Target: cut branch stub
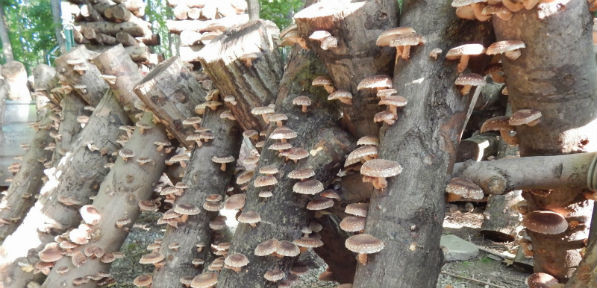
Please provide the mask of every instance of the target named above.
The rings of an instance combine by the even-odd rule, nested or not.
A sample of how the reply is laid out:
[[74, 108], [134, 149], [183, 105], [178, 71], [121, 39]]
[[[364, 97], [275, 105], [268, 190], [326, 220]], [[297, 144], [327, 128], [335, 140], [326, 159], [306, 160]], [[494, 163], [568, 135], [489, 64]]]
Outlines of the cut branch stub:
[[[265, 106], [273, 102], [278, 91], [278, 87], [283, 71], [281, 58], [273, 39], [278, 37], [279, 31], [271, 22], [259, 20], [244, 25], [226, 33], [205, 46], [199, 53], [199, 58], [205, 71], [210, 77], [222, 95], [235, 97], [234, 104], [228, 101], [225, 102], [244, 130], [252, 129], [263, 130], [266, 123], [251, 114], [251, 108]], [[249, 55], [251, 59], [248, 63]]]
[[191, 126], [184, 126], [183, 121], [194, 116], [194, 107], [204, 101], [207, 91], [204, 90], [200, 84], [185, 66], [184, 62], [178, 57], [173, 57], [163, 62], [148, 74], [135, 86], [134, 91], [145, 104], [164, 124], [167, 130], [179, 140], [179, 142], [188, 148], [193, 147], [194, 142], [187, 140], [187, 137], [193, 134], [195, 129]]

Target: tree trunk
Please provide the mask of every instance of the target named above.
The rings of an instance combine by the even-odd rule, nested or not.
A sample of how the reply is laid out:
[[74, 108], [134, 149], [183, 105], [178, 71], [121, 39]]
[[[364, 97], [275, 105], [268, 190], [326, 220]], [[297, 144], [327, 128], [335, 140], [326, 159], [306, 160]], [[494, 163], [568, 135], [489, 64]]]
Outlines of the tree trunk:
[[27, 85], [28, 79], [27, 72], [25, 66], [20, 62], [16, 61], [12, 61], [3, 65], [1, 73], [5, 80], [8, 85], [9, 89], [8, 99], [16, 101], [25, 102], [32, 100], [29, 89]]
[[[59, 57], [55, 60], [56, 69], [58, 73], [60, 81], [66, 83], [72, 87], [75, 88], [75, 85], [83, 85], [85, 89], [72, 89], [87, 103], [93, 106], [97, 105], [104, 95], [109, 86], [101, 77], [101, 73], [96, 66], [90, 63], [88, 59], [95, 57], [97, 53], [87, 50], [84, 45], [80, 45], [66, 54]], [[82, 72], [82, 74], [76, 71], [75, 70], [76, 65], [80, 65], [88, 70]], [[71, 65], [76, 62], [80, 62], [83, 64], [79, 64]]]
[[38, 64], [33, 70], [32, 74], [34, 79], [32, 87], [34, 91], [43, 91], [47, 93], [51, 90], [51, 88], [55, 87], [57, 83], [56, 75], [56, 71], [54, 67], [49, 66], [45, 64]]
[[194, 142], [186, 140], [187, 136], [194, 134], [194, 126], [186, 126], [182, 123], [185, 119], [196, 116], [193, 108], [204, 101], [206, 93], [179, 57], [173, 57], [161, 63], [148, 74], [135, 86], [134, 91], [150, 110], [157, 116], [167, 129], [180, 143], [188, 148], [193, 147]]
[[480, 233], [487, 239], [500, 242], [509, 242], [514, 241], [521, 225], [521, 217], [516, 207], [523, 199], [521, 195], [522, 191], [518, 190], [515, 190], [503, 195], [490, 195], [487, 201], [487, 205], [484, 213], [484, 219]]
[[[41, 192], [42, 196], [31, 209], [21, 224], [14, 233], [7, 237], [0, 248], [9, 253], [0, 259], [0, 284], [6, 287], [23, 288], [28, 281], [28, 277], [13, 278], [15, 271], [20, 269], [16, 262], [28, 262], [32, 259], [19, 260], [15, 258], [26, 256], [27, 251], [32, 248], [38, 251], [43, 248], [46, 243], [53, 241], [53, 236], [64, 232], [70, 228], [74, 228], [81, 220], [78, 210], [79, 206], [89, 202], [89, 197], [95, 195], [99, 186], [109, 169], [104, 167], [112, 157], [112, 153], [118, 150], [116, 141], [120, 131], [118, 127], [129, 123], [128, 118], [114, 96], [109, 92], [97, 106], [80, 136], [72, 146], [70, 153], [63, 157], [50, 179], [42, 188]], [[74, 206], [67, 206], [63, 204], [68, 199], [82, 204]], [[91, 151], [88, 147], [89, 143], [95, 145], [100, 151]], [[30, 277], [34, 275], [27, 273]]]
[[138, 44], [137, 40], [131, 35], [129, 33], [121, 31], [122, 32], [119, 32], [115, 35], [118, 42], [122, 44], [124, 46], [134, 46]]
[[[101, 231], [101, 237], [93, 238], [90, 243], [76, 248], [82, 250], [86, 247], [101, 247], [106, 254], [119, 250], [128, 233], [128, 229], [116, 227], [115, 223], [121, 219], [129, 219], [131, 223], [134, 223], [139, 213], [138, 201], [150, 199], [155, 184], [159, 179], [164, 167], [164, 162], [167, 155], [162, 151], [158, 151], [152, 143], [156, 141], [167, 141], [167, 137], [161, 128], [152, 123], [153, 114], [147, 111], [140, 122], [151, 127], [142, 133], [138, 128], [123, 148], [132, 150], [136, 156], [126, 162], [119, 157], [107, 176], [103, 180], [98, 193], [92, 204], [99, 212], [102, 217], [101, 222], [92, 228], [96, 231]], [[54, 267], [69, 267], [68, 273], [62, 274], [57, 273], [57, 269], [53, 269], [41, 287], [98, 287], [95, 281], [81, 286], [73, 285], [73, 279], [102, 272], [107, 273], [109, 269], [109, 264], [104, 264], [98, 259], [90, 259], [79, 267], [75, 267], [69, 257], [64, 257], [56, 263]], [[149, 159], [150, 163], [141, 165], [136, 161], [142, 157]]]
[[55, 34], [58, 44], [62, 53], [66, 53], [66, 43], [63, 35], [62, 34], [62, 30], [61, 5], [61, 0], [51, 0], [50, 4], [51, 4], [53, 22], [55, 26], [54, 25]]
[[593, 212], [591, 222], [592, 223], [589, 235], [589, 241], [586, 248], [583, 260], [580, 263], [575, 273], [565, 287], [568, 288], [574, 288], [597, 287], [597, 217], [597, 209], [594, 209]]
[[82, 128], [80, 123], [77, 121], [77, 117], [85, 114], [85, 102], [73, 92], [64, 96], [61, 102], [62, 112], [61, 110], [60, 124], [58, 133], [61, 137], [56, 140], [56, 147], [54, 153], [53, 159], [54, 167], [58, 162], [67, 152], [71, 150], [71, 145], [75, 140]]
[[[231, 184], [232, 174], [235, 163], [228, 163], [226, 171], [221, 171], [219, 165], [212, 162], [212, 157], [217, 156], [222, 157], [231, 155], [237, 160], [242, 136], [237, 122], [219, 118], [219, 114], [225, 109], [220, 108], [215, 111], [207, 110], [201, 126], [211, 130], [215, 138], [201, 147], [196, 148], [188, 165], [183, 181], [188, 187], [183, 195], [176, 200], [177, 204], [190, 204], [201, 208], [207, 196], [211, 194], [218, 194], [225, 197], [226, 188]], [[153, 281], [155, 287], [173, 288], [181, 286], [177, 279], [186, 276], [193, 276], [197, 275], [197, 270], [191, 262], [195, 258], [200, 258], [207, 261], [209, 249], [212, 239], [209, 223], [217, 213], [211, 212], [202, 209], [201, 214], [189, 217], [186, 223], [178, 223], [178, 228], [168, 227], [161, 246], [160, 253], [166, 257], [165, 266], [155, 271]], [[205, 247], [201, 252], [197, 252], [195, 244], [204, 243]], [[178, 243], [180, 247], [176, 250], [169, 249], [169, 244]]]
[[42, 179], [44, 167], [44, 163], [50, 159], [52, 155], [52, 151], [44, 149], [54, 140], [48, 135], [52, 128], [52, 121], [51, 116], [56, 114], [46, 107], [43, 111], [39, 111], [45, 115], [38, 123], [39, 127], [30, 144], [30, 147], [23, 157], [18, 173], [15, 175], [11, 184], [5, 195], [0, 203], [0, 218], [3, 223], [0, 227], [0, 242], [13, 232], [21, 222], [22, 219], [29, 209], [33, 205], [43, 183]]
[[248, 6], [248, 10], [249, 20], [256, 20], [260, 18], [259, 13], [260, 15], [260, 8], [259, 1], [257, 0], [248, 0], [247, 2]]
[[9, 36], [8, 28], [5, 20], [6, 18], [4, 14], [4, 6], [0, 7], [0, 39], [2, 46], [2, 51], [7, 64], [9, 62], [13, 60], [14, 60], [13, 52], [12, 51], [12, 47]]
[[[283, 71], [282, 62], [278, 49], [273, 43], [273, 39], [278, 37], [279, 30], [270, 22], [260, 20], [245, 25], [237, 30], [229, 32], [226, 37], [221, 37], [207, 45], [198, 54], [203, 68], [218, 89], [222, 98], [230, 95], [234, 96], [236, 103], [225, 103], [245, 130], [250, 129], [263, 130], [266, 124], [256, 116], [251, 114], [251, 108], [265, 106], [273, 102], [276, 96]], [[247, 58], [257, 57], [252, 60]]]
[[[503, 58], [503, 66], [509, 93], [509, 101], [514, 113], [521, 109], [533, 109], [542, 112], [541, 122], [534, 127], [522, 126], [516, 129], [521, 156], [550, 155], [597, 151], [597, 78], [595, 61], [586, 61], [594, 58], [592, 47], [592, 18], [587, 7], [587, 1], [555, 1], [539, 4], [536, 10], [514, 12], [512, 19], [503, 21], [494, 16], [494, 28], [498, 40], [522, 40], [526, 45], [521, 57], [514, 61]], [[527, 231], [532, 240], [536, 272], [545, 272], [563, 281], [570, 277], [581, 260], [580, 252], [584, 246], [583, 241], [589, 231], [585, 222], [589, 220], [592, 204], [583, 197], [577, 187], [549, 187], [549, 192], [533, 190], [523, 192], [530, 210], [548, 210], [561, 212], [569, 221], [576, 220], [579, 225], [577, 229], [569, 229], [560, 235], [545, 235]]]
[[[320, 2], [303, 9], [294, 16], [300, 35], [307, 41], [311, 50], [315, 51], [325, 64], [336, 89], [349, 91], [353, 94], [351, 106], [343, 105], [343, 123], [350, 132], [357, 137], [369, 135], [377, 135], [379, 127], [372, 119], [380, 109], [377, 103], [378, 97], [370, 92], [356, 90], [360, 81], [369, 76], [384, 74], [391, 76], [395, 53], [394, 49], [377, 47], [375, 43], [377, 38], [383, 31], [396, 26], [398, 13], [397, 2], [393, 0], [352, 2], [347, 0], [334, 5], [324, 2]], [[321, 49], [319, 41], [307, 40], [314, 31], [325, 30], [329, 32], [338, 40], [337, 48]]]
[[[297, 147], [301, 147], [311, 152], [308, 158], [302, 160], [297, 164], [284, 161], [274, 150], [264, 149], [260, 157], [258, 168], [268, 165], [275, 165], [279, 171], [278, 183], [265, 189], [272, 190], [274, 197], [262, 201], [258, 196], [258, 192], [264, 188], [255, 188], [254, 185], [249, 185], [244, 211], [258, 211], [262, 220], [254, 228], [246, 224], [239, 224], [234, 236], [229, 253], [243, 253], [249, 260], [249, 264], [239, 273], [226, 269], [220, 272], [218, 287], [242, 287], [250, 283], [251, 287], [275, 287], [274, 283], [266, 281], [263, 277], [266, 270], [277, 268], [287, 272], [295, 260], [292, 256], [275, 261], [271, 256], [259, 257], [254, 255], [254, 249], [261, 242], [274, 238], [281, 240], [292, 241], [301, 237], [301, 228], [308, 224], [309, 214], [305, 207], [310, 197], [291, 192], [296, 181], [284, 176], [290, 171], [302, 167], [311, 167], [315, 172], [315, 178], [328, 185], [351, 147], [347, 145], [353, 142], [349, 135], [337, 127], [335, 122], [337, 116], [327, 103], [326, 97], [317, 89], [312, 89], [311, 83], [315, 75], [324, 72], [322, 63], [315, 59], [313, 53], [295, 50], [282, 79], [276, 104], [276, 112], [285, 114], [289, 117], [285, 126], [296, 131], [297, 137], [291, 141]], [[293, 99], [301, 94], [311, 94], [312, 104], [306, 113], [301, 112], [301, 108], [292, 104]], [[275, 140], [266, 140], [265, 147], [269, 147]]]
[[[446, 62], [443, 57], [434, 62], [429, 55], [432, 49], [439, 48], [445, 51], [462, 43], [483, 43], [489, 39], [491, 30], [485, 25], [458, 20], [448, 1], [404, 1], [400, 25], [414, 28], [418, 34], [425, 36], [426, 44], [411, 50], [411, 59], [399, 62], [394, 71], [394, 86], [409, 102], [394, 125], [382, 127], [380, 135], [379, 158], [397, 161], [404, 169], [401, 175], [388, 179], [388, 187], [383, 191], [378, 191], [372, 196], [365, 231], [385, 242], [385, 248], [380, 252], [371, 256], [368, 265], [358, 265], [353, 287], [435, 287], [442, 263], [442, 253], [439, 244], [444, 213], [444, 192], [456, 154], [456, 150], [466, 117], [470, 99], [463, 97], [453, 84], [457, 76], [455, 65]], [[434, 17], [427, 17], [429, 11], [434, 11]]]

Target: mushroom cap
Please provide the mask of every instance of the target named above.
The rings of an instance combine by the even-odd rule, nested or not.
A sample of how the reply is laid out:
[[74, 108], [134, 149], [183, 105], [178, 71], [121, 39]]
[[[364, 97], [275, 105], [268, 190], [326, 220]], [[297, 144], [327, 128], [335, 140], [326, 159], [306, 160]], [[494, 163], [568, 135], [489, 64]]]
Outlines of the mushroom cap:
[[502, 40], [504, 41], [499, 41], [492, 44], [487, 48], [486, 53], [488, 55], [494, 55], [516, 50], [525, 48], [526, 46], [524, 42], [517, 40]]
[[547, 288], [552, 287], [559, 283], [557, 279], [551, 275], [546, 273], [538, 272], [539, 273], [534, 273], [529, 276], [526, 280], [526, 282], [529, 288]]
[[377, 157], [378, 153], [378, 149], [377, 146], [369, 145], [365, 145], [359, 147], [351, 152], [347, 157], [345, 162], [344, 167], [347, 167], [356, 163], [360, 162], [362, 158], [369, 157]]
[[356, 232], [361, 231], [365, 229], [366, 218], [365, 217], [353, 216], [347, 216], [342, 219], [342, 220], [339, 225], [342, 230], [348, 232]]
[[178, 193], [179, 190], [176, 187], [172, 186], [168, 186], [163, 188], [162, 188], [159, 194], [163, 196], [170, 195]]
[[292, 102], [294, 104], [292, 105], [310, 106], [312, 102], [310, 98], [307, 96], [301, 95], [303, 96], [298, 96], [294, 98]]
[[181, 215], [195, 215], [199, 214], [201, 210], [196, 206], [191, 204], [181, 203], [174, 205], [173, 211]]
[[273, 196], [273, 192], [268, 190], [264, 191], [260, 191], [258, 194], [259, 197], [262, 198], [269, 198]]
[[398, 90], [391, 88], [387, 88], [389, 89], [384, 89], [378, 90], [376, 96], [380, 98], [383, 98], [389, 96], [398, 96], [397, 91]]
[[141, 211], [157, 211], [158, 209], [158, 207], [154, 201], [150, 200], [142, 200], [138, 202], [138, 205]]
[[337, 90], [330, 94], [329, 93], [327, 100], [343, 100], [352, 99], [352, 93], [346, 90]]
[[324, 244], [322, 240], [310, 237], [303, 237], [293, 241], [293, 243], [300, 247], [311, 248], [315, 248], [322, 247]]
[[194, 288], [208, 288], [213, 286], [217, 284], [218, 278], [218, 273], [209, 271], [208, 272], [204, 272], [194, 277], [191, 282], [191, 287]]
[[259, 213], [253, 210], [245, 210], [247, 211], [242, 211], [242, 213], [237, 217], [238, 222], [248, 224], [252, 224], [259, 223], [261, 220]]
[[293, 147], [285, 151], [285, 155], [288, 159], [293, 160], [298, 160], [306, 158], [309, 156], [309, 152], [305, 149], [300, 147]]
[[59, 243], [52, 242], [45, 245], [43, 250], [41, 250], [38, 254], [39, 257], [41, 261], [46, 262], [55, 262], [59, 260], [63, 257], [62, 251], [58, 244]]
[[222, 164], [231, 163], [235, 161], [235, 158], [232, 156], [227, 156], [219, 157], [214, 155], [212, 158], [212, 162], [219, 164]]
[[374, 76], [369, 76], [360, 81], [357, 87], [357, 90], [368, 89], [383, 89], [392, 88], [392, 79], [387, 75], [372, 75]]
[[[224, 266], [224, 257], [218, 257], [212, 261], [208, 267], [208, 270], [211, 271], [220, 271]], [[212, 286], [207, 286], [210, 287]]]
[[255, 188], [270, 186], [276, 185], [278, 182], [278, 181], [274, 176], [270, 175], [260, 175], [256, 177], [253, 184]]
[[268, 121], [275, 121], [273, 122], [280, 121], [284, 121], [288, 120], [288, 118], [286, 114], [280, 113], [274, 113], [267, 116]]
[[300, 168], [290, 171], [287, 175], [287, 177], [291, 179], [295, 179], [302, 180], [310, 178], [316, 175], [313, 169], [309, 168]]
[[279, 173], [279, 171], [276, 164], [271, 164], [269, 165], [263, 166], [259, 169], [259, 173], [267, 175], [274, 175], [278, 173]]
[[329, 189], [324, 191], [320, 194], [320, 196], [331, 199], [340, 200], [341, 200], [341, 198], [339, 194], [336, 191]]
[[408, 101], [405, 97], [401, 96], [384, 96], [379, 103], [379, 105], [386, 105], [399, 107], [403, 107], [407, 105]]
[[385, 46], [389, 46], [391, 41], [395, 39], [400, 36], [415, 34], [416, 32], [413, 28], [409, 27], [396, 27], [385, 31], [381, 33], [378, 37], [376, 41], [376, 45], [381, 47]]
[[389, 46], [393, 47], [406, 46], [416, 46], [425, 42], [422, 36], [414, 34], [410, 34], [412, 35], [405, 35], [399, 36], [392, 40], [390, 42]]
[[478, 185], [471, 181], [465, 178], [457, 177], [453, 177], [450, 181], [446, 187], [445, 192], [453, 194], [458, 195], [466, 199], [474, 199], [476, 200], [483, 199], [484, 193], [482, 189]]
[[184, 153], [180, 153], [180, 154], [175, 155], [170, 158], [169, 160], [172, 162], [177, 162], [186, 161], [190, 160], [190, 156], [188, 154]]
[[378, 137], [374, 136], [364, 136], [360, 138], [359, 138], [356, 144], [356, 145], [360, 146], [367, 145], [372, 145], [376, 146], [379, 144], [379, 140]]
[[474, 73], [461, 73], [455, 81], [455, 85], [465, 85], [476, 86], [485, 85], [486, 81], [484, 77], [478, 74]]
[[488, 1], [486, 0], [453, 0], [451, 4], [451, 6], [455, 8], [460, 7], [471, 5], [477, 3], [484, 3]]
[[79, 210], [81, 216], [84, 222], [90, 225], [98, 225], [101, 220], [101, 215], [97, 209], [92, 205], [83, 205]]
[[140, 264], [154, 264], [163, 261], [165, 258], [163, 254], [162, 255], [159, 251], [155, 251], [150, 253], [149, 253], [142, 256], [139, 261]]
[[564, 232], [568, 229], [568, 223], [564, 217], [558, 213], [550, 211], [533, 211], [524, 215], [523, 224], [528, 230], [541, 234], [552, 235], [560, 234]]
[[346, 239], [345, 243], [345, 247], [349, 250], [356, 253], [363, 254], [369, 254], [376, 253], [380, 251], [384, 248], [384, 243], [380, 240], [373, 236], [369, 234], [358, 234], [350, 237]]
[[363, 175], [373, 177], [382, 177], [384, 178], [396, 176], [402, 172], [402, 167], [395, 161], [380, 159], [374, 159], [366, 161], [361, 167], [360, 172]]
[[386, 122], [384, 121], [389, 120], [393, 121], [395, 120], [394, 117], [395, 117], [393, 113], [389, 111], [385, 110], [379, 112], [374, 115], [374, 122]]
[[200, 124], [202, 122], [202, 118], [197, 116], [193, 117], [187, 118], [182, 121], [183, 126], [192, 125]]
[[309, 210], [315, 211], [322, 210], [330, 208], [334, 206], [334, 201], [331, 199], [323, 197], [317, 197], [307, 203], [306, 209]]
[[497, 116], [486, 120], [482, 125], [479, 132], [484, 133], [490, 131], [511, 130], [513, 128], [509, 123], [510, 116]]
[[347, 205], [345, 209], [345, 213], [356, 216], [365, 217], [367, 216], [369, 203], [368, 205], [368, 203], [357, 202], [359, 203], [352, 203]]
[[313, 232], [317, 233], [322, 231], [323, 230], [323, 226], [319, 223], [315, 221], [309, 223], [309, 227]]
[[449, 50], [445, 56], [447, 60], [455, 60], [460, 58], [461, 56], [466, 55], [470, 55], [470, 56], [483, 54], [485, 50], [484, 46], [480, 44], [465, 44], [453, 48]]
[[275, 112], [274, 108], [273, 108], [269, 106], [262, 106], [260, 107], [256, 107], [251, 110], [252, 115], [256, 115], [271, 114]]
[[236, 180], [236, 184], [241, 185], [243, 185], [247, 183], [252, 179], [254, 172], [252, 171], [244, 171], [237, 176]]
[[264, 273], [264, 278], [268, 281], [272, 282], [276, 282], [281, 280], [285, 277], [285, 273], [281, 270], [276, 268], [276, 269], [271, 270], [267, 270], [265, 274]]
[[323, 184], [318, 180], [316, 179], [311, 179], [307, 180], [298, 182], [293, 185], [293, 192], [300, 194], [310, 195], [314, 195], [324, 190]]
[[319, 41], [321, 41], [328, 37], [332, 36], [330, 32], [323, 30], [317, 30], [313, 32], [309, 37], [310, 40]]
[[133, 157], [135, 156], [134, 152], [131, 149], [125, 148], [119, 150], [119, 155], [124, 158], [128, 158]]
[[202, 206], [206, 211], [215, 212], [217, 212], [221, 210], [223, 206], [223, 203], [219, 202], [215, 202], [205, 201], [204, 202]]
[[267, 148], [270, 150], [278, 151], [287, 150], [293, 148], [293, 145], [290, 143], [284, 143], [278, 142], [272, 144]]
[[224, 208], [230, 210], [239, 210], [243, 208], [245, 204], [246, 199], [246, 195], [245, 193], [242, 193], [238, 194], [234, 194], [227, 198], [224, 204]]
[[327, 76], [317, 76], [312, 82], [312, 86], [320, 86], [329, 85], [333, 85], [333, 83], [331, 79]]
[[260, 243], [256, 247], [253, 253], [257, 256], [265, 256], [275, 253], [279, 245], [279, 241], [276, 239], [271, 239]]
[[293, 130], [287, 127], [283, 126], [284, 127], [278, 127], [273, 130], [268, 138], [278, 140], [285, 139], [290, 139], [295, 138], [297, 137], [297, 133]]
[[304, 265], [296, 263], [290, 270], [290, 273], [298, 276], [306, 274], [309, 270], [309, 267], [308, 267]]
[[226, 217], [221, 215], [219, 215], [213, 218], [209, 223], [210, 230], [211, 229], [216, 231], [224, 229], [226, 226]]
[[133, 284], [138, 287], [149, 287], [152, 283], [152, 274], [143, 274], [138, 276], [133, 280]]
[[300, 253], [300, 249], [293, 243], [289, 241], [284, 240], [280, 240], [278, 244], [276, 251], [277, 254], [288, 257], [294, 257], [299, 255]]
[[249, 262], [248, 258], [243, 254], [237, 253], [236, 254], [232, 254], [227, 256], [225, 259], [225, 265], [236, 268], [238, 268], [246, 266]]
[[528, 124], [541, 118], [542, 117], [542, 113], [540, 111], [531, 109], [520, 109], [513, 113], [509, 120], [509, 124], [513, 126], [519, 126], [523, 125]]

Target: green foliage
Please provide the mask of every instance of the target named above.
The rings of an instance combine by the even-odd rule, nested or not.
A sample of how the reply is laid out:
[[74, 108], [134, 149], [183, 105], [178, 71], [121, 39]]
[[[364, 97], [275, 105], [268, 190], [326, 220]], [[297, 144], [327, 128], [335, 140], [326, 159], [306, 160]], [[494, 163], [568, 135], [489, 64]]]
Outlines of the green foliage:
[[301, 9], [304, 5], [304, 0], [259, 0], [260, 6], [260, 18], [270, 20], [274, 22], [281, 30], [289, 26], [292, 22], [292, 17], [294, 13]]
[[46, 0], [2, 0], [1, 4], [5, 14], [5, 18], [15, 60], [23, 62], [29, 70], [38, 64], [45, 62], [44, 57], [45, 53], [49, 52], [57, 43], [54, 32], [54, 25], [51, 10], [50, 1]]
[[146, 18], [152, 25], [152, 29], [154, 33], [160, 35], [160, 45], [153, 47], [154, 53], [163, 54], [166, 59], [173, 56], [173, 45], [171, 35], [170, 35], [166, 25], [166, 19], [173, 19], [172, 9], [167, 5], [166, 0], [146, 0], [147, 5], [146, 8]]

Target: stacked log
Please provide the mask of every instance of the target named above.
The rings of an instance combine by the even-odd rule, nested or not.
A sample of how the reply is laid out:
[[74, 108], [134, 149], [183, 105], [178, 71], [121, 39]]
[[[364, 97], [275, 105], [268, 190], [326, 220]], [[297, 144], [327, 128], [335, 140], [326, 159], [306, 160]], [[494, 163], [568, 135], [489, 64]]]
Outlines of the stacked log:
[[170, 32], [176, 34], [180, 34], [180, 43], [179, 54], [182, 60], [186, 62], [199, 62], [199, 50], [209, 43], [215, 38], [231, 28], [248, 22], [247, 5], [244, 0], [228, 0], [216, 1], [194, 0], [169, 0], [168, 4], [173, 10], [175, 19], [167, 21], [167, 26]]

